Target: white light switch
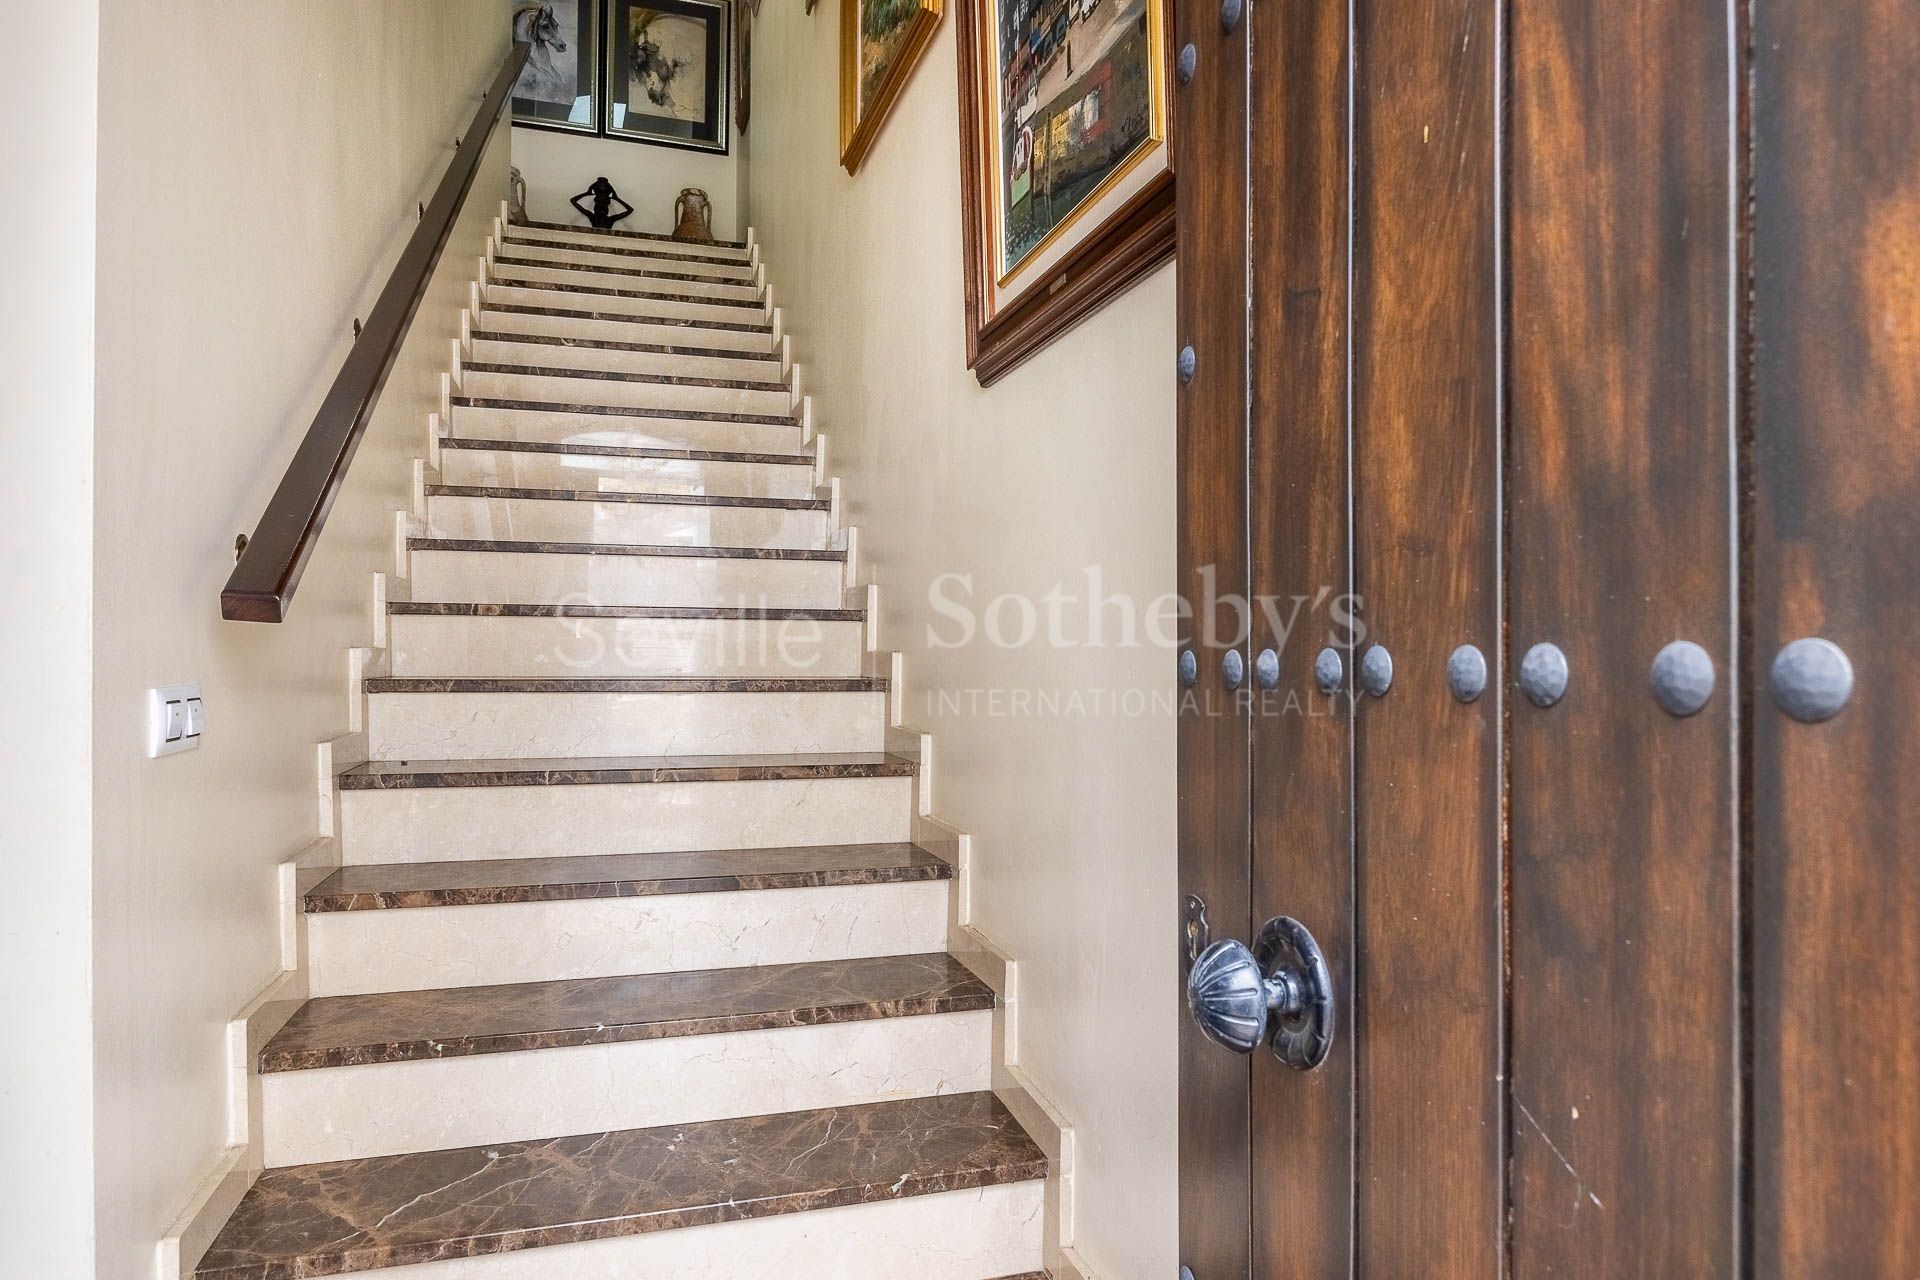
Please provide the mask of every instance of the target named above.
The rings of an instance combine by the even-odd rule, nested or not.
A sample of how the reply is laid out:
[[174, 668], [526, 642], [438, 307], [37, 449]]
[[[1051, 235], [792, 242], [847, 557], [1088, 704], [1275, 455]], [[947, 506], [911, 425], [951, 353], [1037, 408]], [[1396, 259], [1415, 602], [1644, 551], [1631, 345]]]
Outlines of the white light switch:
[[197, 748], [204, 728], [204, 706], [199, 685], [176, 685], [150, 689], [148, 701], [148, 754], [151, 758]]

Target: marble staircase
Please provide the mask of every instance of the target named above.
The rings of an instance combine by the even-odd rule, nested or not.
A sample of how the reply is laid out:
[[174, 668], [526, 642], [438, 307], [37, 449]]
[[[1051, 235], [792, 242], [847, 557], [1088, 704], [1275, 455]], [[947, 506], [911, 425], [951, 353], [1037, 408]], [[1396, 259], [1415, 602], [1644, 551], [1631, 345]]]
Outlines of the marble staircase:
[[995, 987], [949, 951], [955, 866], [914, 841], [919, 761], [889, 752], [888, 678], [873, 654], [866, 593], [853, 589], [854, 542], [822, 473], [755, 249], [532, 224], [500, 226], [477, 289], [399, 548], [406, 588], [384, 603], [384, 660], [361, 678], [365, 758], [333, 773], [338, 866], [301, 893], [306, 1001], [253, 1051], [262, 1171], [197, 1261], [204, 1280], [287, 1280], [376, 1270], [397, 1280], [611, 1280], [616, 1277], [1040, 1280], [1049, 1158], [995, 1092]]

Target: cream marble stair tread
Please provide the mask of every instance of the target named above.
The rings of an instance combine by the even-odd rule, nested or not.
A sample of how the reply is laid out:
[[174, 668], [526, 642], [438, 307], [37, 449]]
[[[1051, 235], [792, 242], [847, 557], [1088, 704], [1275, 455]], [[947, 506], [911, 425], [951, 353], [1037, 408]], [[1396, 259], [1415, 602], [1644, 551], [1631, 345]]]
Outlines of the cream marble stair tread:
[[556, 490], [527, 487], [427, 485], [426, 493], [427, 536], [436, 538], [526, 540], [548, 542], [687, 545], [826, 549], [832, 538], [829, 503], [814, 499], [728, 499], [699, 495], [667, 495], [663, 501], [646, 494]]
[[796, 467], [811, 471], [817, 463], [814, 454], [797, 452], [714, 450], [662, 445], [605, 445], [586, 442], [554, 442], [448, 436], [441, 441], [441, 449], [448, 451], [479, 451], [555, 455], [576, 458], [640, 459]]
[[496, 254], [490, 265], [495, 280], [537, 280], [611, 290], [638, 289], [689, 301], [759, 302], [761, 288], [751, 280], [718, 278], [708, 274], [648, 266], [554, 261], [515, 254], [509, 247]]
[[457, 602], [398, 601], [388, 604], [391, 616], [452, 616], [472, 618], [601, 618], [748, 621], [762, 620], [777, 621], [865, 622], [866, 610], [856, 608], [826, 609], [806, 608], [706, 607], [619, 605]]
[[[777, 361], [764, 361], [769, 367], [759, 372], [776, 376], [728, 376], [700, 370], [696, 360], [707, 356], [681, 358], [676, 369], [668, 371], [648, 371], [582, 366], [551, 366], [541, 362], [545, 352], [531, 345], [527, 350], [507, 353], [514, 358], [492, 360], [472, 359], [464, 365], [465, 372], [499, 372], [524, 375], [645, 384], [692, 386], [787, 393], [787, 384], [779, 378]], [[576, 347], [572, 350], [595, 350]]]
[[488, 317], [483, 315], [471, 335], [473, 360], [506, 364], [562, 364], [637, 372], [694, 371], [715, 376], [784, 384], [782, 359], [774, 353], [686, 343], [655, 342], [585, 335], [573, 337], [560, 333], [542, 333], [484, 327]]
[[816, 465], [813, 456], [777, 452], [695, 449], [662, 445], [624, 446], [452, 437], [442, 441], [441, 481], [448, 484], [544, 488], [592, 489], [611, 492], [795, 498], [816, 496]]
[[[290, 1167], [262, 1173], [208, 1250], [196, 1272], [209, 1280], [286, 1280], [646, 1234], [1045, 1179], [1048, 1159], [992, 1093], [976, 1092], [800, 1112]], [[931, 1240], [930, 1249], [954, 1248], [956, 1241]]]
[[767, 754], [369, 761], [341, 772], [336, 779], [342, 791], [382, 791], [455, 788], [622, 785], [699, 782], [810, 781], [831, 779], [912, 777], [918, 767], [915, 761], [881, 752]]
[[[579, 413], [613, 417], [659, 418], [717, 422], [734, 422], [776, 426], [797, 425], [797, 420], [791, 412], [768, 413], [655, 404], [629, 404], [612, 402], [610, 397], [597, 401], [588, 398], [585, 390], [576, 394], [572, 388], [542, 388], [561, 398], [522, 394], [503, 395], [461, 393], [451, 398], [451, 406], [494, 409], [515, 409], [552, 413]], [[590, 391], [592, 383], [569, 375], [563, 381], [581, 383]]]
[[700, 494], [651, 494], [616, 491], [499, 486], [463, 486], [435, 484], [426, 486], [426, 496], [573, 502], [761, 509], [815, 512], [827, 512], [832, 508], [830, 499], [818, 497], [786, 498]]
[[633, 310], [605, 311], [578, 305], [568, 305], [556, 297], [486, 298], [483, 291], [482, 305], [474, 326], [496, 332], [580, 339], [605, 340], [659, 346], [691, 346], [734, 351], [747, 355], [773, 355], [776, 347], [770, 320], [701, 323], [677, 318], [651, 317]]
[[[446, 436], [468, 440], [522, 441], [537, 444], [692, 450], [722, 453], [773, 453], [794, 456], [809, 451], [800, 422], [791, 420], [767, 423], [692, 418], [680, 415], [648, 416], [597, 414], [579, 408], [533, 409], [466, 405], [453, 405]], [[570, 487], [591, 488], [590, 482]]]
[[486, 286], [562, 295], [579, 299], [610, 299], [637, 300], [665, 304], [671, 308], [666, 314], [710, 317], [723, 321], [748, 321], [766, 314], [765, 304], [757, 298], [700, 297], [665, 287], [650, 287], [646, 280], [628, 281], [560, 268], [536, 268], [502, 267], [497, 265], [486, 281]]
[[733, 240], [691, 241], [676, 239], [670, 235], [623, 228], [598, 228], [543, 220], [525, 219], [508, 224], [508, 233], [536, 236], [541, 234], [594, 243], [629, 244], [636, 243], [711, 255], [736, 257], [743, 261], [749, 256], [746, 242]]
[[637, 267], [702, 274], [708, 278], [738, 283], [752, 283], [755, 275], [754, 266], [740, 259], [692, 254], [663, 254], [652, 248], [609, 244], [595, 245], [568, 245], [509, 235], [499, 247], [501, 252], [523, 259], [531, 259], [554, 265]]
[[845, 592], [845, 551], [800, 548], [507, 541], [483, 539], [412, 538], [407, 541], [413, 590], [430, 599], [716, 606], [733, 604], [778, 607], [828, 607], [842, 602]]
[[500, 303], [568, 308], [640, 316], [655, 320], [682, 320], [694, 324], [771, 326], [770, 314], [762, 303], [715, 299], [693, 299], [659, 290], [568, 283], [560, 281], [491, 276], [482, 285], [482, 298], [489, 305]]
[[597, 273], [617, 277], [724, 286], [734, 289], [756, 290], [751, 271], [742, 264], [727, 264], [722, 268], [726, 273], [695, 269], [700, 266], [721, 266], [715, 263], [701, 263], [695, 259], [677, 259], [655, 255], [601, 255], [598, 260], [583, 260], [578, 257], [555, 257], [550, 247], [509, 239], [498, 247], [494, 262], [499, 264]]
[[781, 562], [822, 562], [845, 561], [845, 550], [813, 548], [708, 546], [675, 544], [586, 543], [457, 538], [414, 537], [408, 539], [409, 549], [415, 551], [450, 551], [534, 555], [572, 555], [754, 560]]
[[885, 748], [887, 680], [867, 677], [543, 677], [465, 678], [384, 677], [366, 680], [369, 755], [376, 761], [426, 755], [445, 758], [598, 757], [675, 753], [873, 752]]
[[874, 1019], [915, 1017], [992, 1009], [993, 990], [950, 954], [925, 954], [324, 998], [307, 1001], [260, 1052], [259, 1069], [266, 1073], [443, 1059], [451, 1057], [786, 1028]]
[[777, 425], [798, 425], [793, 399], [786, 386], [665, 374], [634, 374], [622, 371], [562, 366], [546, 367], [468, 363], [461, 373], [459, 401], [477, 407], [536, 407], [551, 412], [570, 410], [593, 413], [616, 413], [638, 409], [646, 413], [632, 416], [676, 417], [699, 421], [733, 421]]

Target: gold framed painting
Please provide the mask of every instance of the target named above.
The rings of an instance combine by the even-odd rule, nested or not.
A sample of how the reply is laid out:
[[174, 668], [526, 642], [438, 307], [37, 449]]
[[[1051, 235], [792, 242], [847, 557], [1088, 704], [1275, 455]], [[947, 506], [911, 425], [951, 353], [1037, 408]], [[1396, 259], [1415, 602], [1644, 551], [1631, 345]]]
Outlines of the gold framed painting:
[[942, 0], [841, 0], [840, 63], [841, 99], [841, 163], [850, 175], [857, 170], [905, 83], [927, 48], [942, 12]]
[[963, 126], [962, 181], [970, 364], [983, 384], [994, 380], [1173, 254], [1174, 209], [1167, 85], [1169, 65], [1167, 0], [956, 0], [960, 106]]

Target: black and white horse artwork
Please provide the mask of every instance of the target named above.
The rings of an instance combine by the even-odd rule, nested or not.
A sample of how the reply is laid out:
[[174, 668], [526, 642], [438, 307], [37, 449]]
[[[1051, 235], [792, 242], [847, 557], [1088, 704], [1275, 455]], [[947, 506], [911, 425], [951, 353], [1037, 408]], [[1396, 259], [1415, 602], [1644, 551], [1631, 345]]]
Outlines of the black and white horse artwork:
[[532, 45], [530, 55], [515, 90], [515, 96], [536, 101], [561, 104], [573, 104], [578, 92], [574, 61], [560, 56], [569, 53], [569, 43], [551, 0], [513, 0], [513, 40]]

